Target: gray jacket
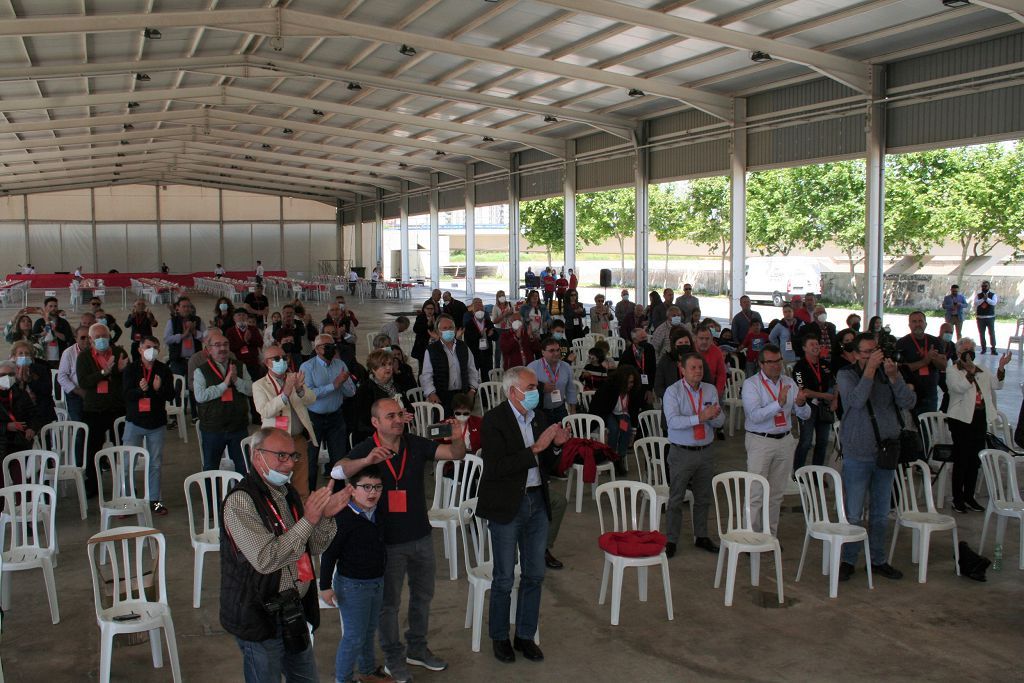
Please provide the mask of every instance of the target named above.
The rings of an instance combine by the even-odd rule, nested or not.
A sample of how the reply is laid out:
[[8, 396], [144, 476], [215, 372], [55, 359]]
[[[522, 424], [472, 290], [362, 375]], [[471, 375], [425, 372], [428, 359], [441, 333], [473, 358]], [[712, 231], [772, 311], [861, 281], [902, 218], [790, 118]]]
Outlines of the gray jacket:
[[[839, 370], [837, 380], [843, 411], [840, 430], [843, 457], [861, 461], [874, 461], [878, 448], [867, 405], [870, 400], [881, 439], [898, 438], [900, 430], [896, 409], [910, 409], [915, 403], [915, 395], [900, 376], [891, 384], [880, 366], [872, 380], [863, 377], [859, 365], [855, 364]], [[912, 419], [904, 416], [904, 425], [911, 427]]]

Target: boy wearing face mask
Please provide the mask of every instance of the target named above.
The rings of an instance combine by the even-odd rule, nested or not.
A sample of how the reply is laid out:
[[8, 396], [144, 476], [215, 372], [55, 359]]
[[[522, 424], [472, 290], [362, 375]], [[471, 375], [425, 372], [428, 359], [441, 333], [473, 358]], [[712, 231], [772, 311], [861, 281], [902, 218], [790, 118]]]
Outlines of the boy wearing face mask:
[[167, 428], [166, 404], [174, 399], [176, 394], [173, 377], [169, 367], [158, 360], [160, 341], [152, 336], [142, 338], [139, 348], [140, 359], [130, 363], [123, 371], [123, 393], [126, 411], [126, 420], [123, 443], [128, 446], [145, 446], [150, 454], [149, 471], [149, 484], [150, 506], [153, 514], [162, 516], [169, 513], [161, 498], [161, 476], [162, 456]]

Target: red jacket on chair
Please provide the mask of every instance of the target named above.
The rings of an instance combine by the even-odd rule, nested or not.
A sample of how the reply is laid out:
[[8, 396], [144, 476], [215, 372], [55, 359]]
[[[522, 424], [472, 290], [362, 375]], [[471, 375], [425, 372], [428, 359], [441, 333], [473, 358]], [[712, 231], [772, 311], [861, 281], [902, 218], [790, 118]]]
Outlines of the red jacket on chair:
[[597, 466], [600, 457], [600, 462], [614, 461], [619, 459], [618, 453], [605, 444], [595, 440], [580, 438], [571, 438], [563, 445], [561, 459], [558, 466], [558, 472], [563, 475], [578, 459], [582, 460], [583, 468], [583, 483], [594, 483], [596, 479]]

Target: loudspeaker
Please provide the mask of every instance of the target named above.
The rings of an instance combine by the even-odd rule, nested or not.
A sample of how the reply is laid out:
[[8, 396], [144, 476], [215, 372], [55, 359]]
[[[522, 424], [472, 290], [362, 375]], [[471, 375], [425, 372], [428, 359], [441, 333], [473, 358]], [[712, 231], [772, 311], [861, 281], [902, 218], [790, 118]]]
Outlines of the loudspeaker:
[[600, 286], [603, 288], [612, 287], [612, 271], [609, 269], [600, 269]]

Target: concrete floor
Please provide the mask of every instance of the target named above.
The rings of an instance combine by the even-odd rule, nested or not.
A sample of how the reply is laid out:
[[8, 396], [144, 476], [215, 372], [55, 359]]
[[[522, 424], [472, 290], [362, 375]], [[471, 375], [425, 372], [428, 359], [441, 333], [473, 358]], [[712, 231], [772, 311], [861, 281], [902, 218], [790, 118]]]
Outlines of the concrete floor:
[[[670, 561], [675, 621], [667, 621], [658, 572], [652, 571], [648, 603], [639, 603], [634, 572], [627, 572], [619, 627], [610, 626], [610, 607], [597, 605], [602, 566], [595, 506], [587, 494], [582, 515], [569, 510], [554, 552], [567, 566], [546, 576], [540, 628], [546, 662], [501, 664], [491, 657], [485, 631], [482, 652], [470, 651], [470, 631], [463, 628], [466, 600], [466, 580], [448, 581], [439, 532], [434, 533], [439, 567], [429, 636], [431, 649], [451, 663], [443, 674], [414, 669], [418, 681], [482, 681], [650, 680], [661, 681], [722, 680], [752, 681], [797, 680], [1024, 680], [1019, 651], [1024, 631], [1024, 572], [1017, 570], [1017, 526], [1008, 529], [1003, 571], [991, 571], [985, 585], [954, 576], [950, 535], [940, 534], [933, 540], [928, 584], [918, 584], [910, 558], [910, 533], [902, 533], [893, 563], [908, 575], [897, 583], [876, 576], [875, 589], [869, 592], [862, 568], [840, 588], [838, 600], [828, 599], [827, 578], [819, 575], [821, 543], [812, 544], [802, 582], [793, 583], [805, 526], [795, 497], [788, 498], [780, 525], [786, 605], [778, 609], [772, 561], [763, 561], [761, 588], [750, 587], [747, 561], [741, 561], [733, 607], [723, 607], [724, 591], [713, 588], [716, 557], [682, 543], [679, 554]], [[57, 527], [62, 551], [56, 573], [62, 622], [51, 625], [40, 571], [14, 574], [11, 608], [4, 616], [0, 656], [8, 681], [89, 681], [98, 676], [99, 630], [95, 622], [85, 543], [98, 529], [98, 513], [93, 500], [88, 520], [80, 521], [73, 495], [60, 500]], [[182, 444], [174, 431], [168, 435], [163, 474], [164, 500], [172, 512], [154, 523], [167, 536], [168, 586], [183, 676], [188, 681], [241, 681], [241, 657], [233, 639], [222, 631], [218, 617], [218, 556], [208, 555], [201, 609], [191, 608], [193, 554], [189, 542], [182, 480], [199, 469], [199, 450], [190, 429], [190, 443]], [[153, 669], [148, 645], [115, 648], [111, 681], [170, 681], [170, 668]], [[339, 635], [337, 612], [325, 610], [315, 646], [322, 681], [332, 680], [334, 651]], [[412, 310], [410, 303], [352, 303], [364, 332], [376, 330], [394, 312]], [[718, 471], [742, 469], [745, 460], [740, 435], [715, 445]], [[983, 514], [957, 516], [961, 538], [977, 548]], [[1016, 414], [1022, 367], [1014, 361], [1005, 393]], [[198, 311], [208, 315], [213, 299], [197, 297]], [[359, 334], [359, 347], [365, 351], [365, 334]], [[992, 556], [991, 532], [986, 555]]]

